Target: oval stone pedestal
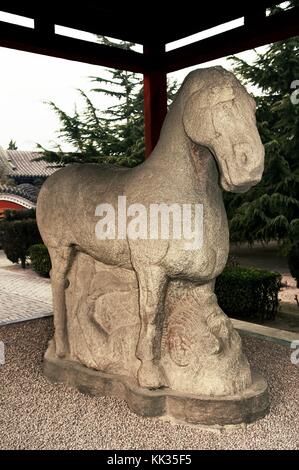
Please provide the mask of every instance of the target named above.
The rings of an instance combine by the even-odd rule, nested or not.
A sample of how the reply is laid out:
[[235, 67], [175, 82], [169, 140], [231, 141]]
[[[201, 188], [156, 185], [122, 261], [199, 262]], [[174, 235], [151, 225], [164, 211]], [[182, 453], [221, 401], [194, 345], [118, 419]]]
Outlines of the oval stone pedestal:
[[126, 401], [129, 407], [134, 413], [146, 417], [152, 417], [167, 416], [187, 423], [210, 426], [220, 426], [250, 423], [265, 416], [269, 410], [269, 401], [266, 381], [254, 370], [252, 374], [252, 385], [240, 394], [232, 396], [199, 396], [180, 393], [167, 388], [155, 390], [150, 390], [139, 387], [136, 380], [125, 376], [97, 371], [86, 367], [76, 362], [65, 359], [60, 359], [55, 356], [54, 349], [51, 344], [45, 355], [44, 362], [44, 374], [53, 382], [63, 382], [78, 389], [79, 391], [97, 396], [114, 396]]

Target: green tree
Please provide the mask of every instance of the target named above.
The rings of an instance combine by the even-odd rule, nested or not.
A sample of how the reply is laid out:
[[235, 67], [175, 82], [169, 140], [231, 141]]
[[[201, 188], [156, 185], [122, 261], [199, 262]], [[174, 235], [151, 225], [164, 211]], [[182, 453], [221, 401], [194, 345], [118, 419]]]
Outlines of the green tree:
[[[144, 157], [144, 147], [143, 85], [141, 76], [131, 72], [108, 69], [105, 77], [90, 77], [93, 84], [92, 93], [100, 93], [111, 98], [112, 104], [106, 109], [98, 111], [89, 96], [81, 90], [78, 90], [85, 103], [84, 111], [80, 114], [76, 109], [71, 116], [58, 107], [53, 102], [49, 103], [51, 107], [58, 116], [61, 124], [59, 131], [59, 137], [73, 147], [75, 151], [65, 152], [59, 147], [52, 152], [38, 145], [39, 149], [43, 151], [42, 159], [60, 166], [70, 163], [102, 162], [132, 167], [143, 161]], [[99, 37], [100, 42], [130, 50], [134, 47], [134, 43], [122, 42], [115, 43], [105, 37]], [[177, 90], [177, 84], [175, 82], [169, 85], [168, 94], [169, 101], [171, 102]]]
[[18, 148], [15, 140], [11, 139], [8, 146], [8, 150], [17, 150]]
[[[230, 222], [231, 237], [232, 241], [245, 242], [264, 241], [277, 240], [286, 253], [295, 241], [299, 239], [299, 105], [293, 104], [290, 98], [293, 91], [291, 85], [295, 79], [299, 79], [299, 37], [295, 37], [286, 41], [278, 42], [269, 46], [265, 53], [257, 54], [255, 61], [252, 65], [236, 57], [231, 58], [234, 64], [234, 71], [245, 84], [250, 84], [259, 88], [261, 94], [256, 97], [257, 105], [257, 122], [260, 134], [265, 147], [265, 171], [261, 182], [247, 193], [235, 195], [225, 193], [225, 202]], [[294, 0], [288, 4], [291, 7], [299, 4], [299, 0]], [[280, 8], [276, 6], [273, 14]]]

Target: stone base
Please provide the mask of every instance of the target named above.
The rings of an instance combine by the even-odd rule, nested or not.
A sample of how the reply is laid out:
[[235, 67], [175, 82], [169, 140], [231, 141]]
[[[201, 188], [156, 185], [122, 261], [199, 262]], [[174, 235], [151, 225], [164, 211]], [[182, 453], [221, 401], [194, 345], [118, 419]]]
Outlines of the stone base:
[[269, 403], [267, 386], [266, 382], [259, 373], [253, 371], [253, 384], [241, 394], [231, 396], [219, 397], [186, 395], [167, 388], [155, 390], [149, 390], [139, 387], [135, 380], [125, 376], [107, 373], [90, 369], [74, 361], [57, 358], [53, 353], [51, 346], [45, 354], [44, 363], [44, 374], [53, 382], [62, 382], [76, 388], [81, 392], [97, 396], [113, 396], [125, 400], [132, 411], [137, 414], [146, 417], [168, 416], [187, 423], [211, 426], [217, 425], [221, 426], [245, 423], [250, 423], [265, 416], [269, 410]]

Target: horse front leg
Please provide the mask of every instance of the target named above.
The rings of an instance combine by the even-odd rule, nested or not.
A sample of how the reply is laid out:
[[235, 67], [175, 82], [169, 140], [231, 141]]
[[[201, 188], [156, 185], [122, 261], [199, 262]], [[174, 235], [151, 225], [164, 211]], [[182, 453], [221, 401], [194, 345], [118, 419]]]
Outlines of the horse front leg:
[[51, 275], [50, 274], [51, 279], [53, 303], [54, 322], [55, 332], [54, 339], [55, 337], [56, 355], [59, 357], [64, 357], [67, 353], [69, 349], [68, 342], [66, 313], [65, 292], [67, 278], [66, 277], [71, 264], [72, 254], [72, 247], [49, 248], [49, 252], [52, 264]]
[[157, 266], [143, 266], [136, 269], [136, 271], [139, 287], [139, 311], [141, 324], [139, 338], [136, 351], [136, 357], [142, 361], [138, 373], [138, 381], [141, 387], [150, 388], [157, 388], [167, 385], [163, 372], [159, 366], [159, 362], [161, 354], [161, 339], [164, 316], [164, 305], [167, 282], [167, 277], [163, 269]]

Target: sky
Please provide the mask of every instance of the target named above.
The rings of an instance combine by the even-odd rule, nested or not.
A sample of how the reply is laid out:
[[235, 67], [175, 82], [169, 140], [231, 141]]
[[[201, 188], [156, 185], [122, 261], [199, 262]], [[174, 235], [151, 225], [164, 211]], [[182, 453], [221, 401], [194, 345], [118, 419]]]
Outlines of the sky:
[[[46, 102], [52, 101], [61, 108], [68, 113], [72, 113], [75, 107], [82, 110], [83, 104], [77, 89], [82, 89], [91, 97], [94, 104], [100, 109], [104, 109], [111, 104], [110, 98], [98, 93], [91, 93], [92, 84], [89, 76], [105, 76], [105, 68], [97, 66], [39, 55], [0, 47], [0, 146], [6, 149], [11, 138], [15, 140], [20, 150], [36, 150], [37, 142], [48, 149], [53, 148], [58, 139], [59, 119]], [[180, 41], [167, 45], [167, 50], [172, 49], [240, 25], [243, 20], [237, 20], [229, 23]], [[224, 58], [218, 60], [188, 68], [167, 75], [171, 79], [177, 79], [180, 83], [189, 71], [201, 67], [220, 65], [230, 70], [232, 69], [231, 63]], [[62, 27], [55, 32], [94, 41], [96, 37], [87, 33], [72, 31]], [[255, 57], [255, 51], [247, 51], [237, 55], [252, 63]], [[0, 13], [0, 20], [5, 20], [5, 15]], [[136, 50], [140, 52], [142, 47], [137, 46]], [[64, 145], [64, 150], [70, 150], [68, 146]], [[265, 47], [257, 49], [263, 51]]]

